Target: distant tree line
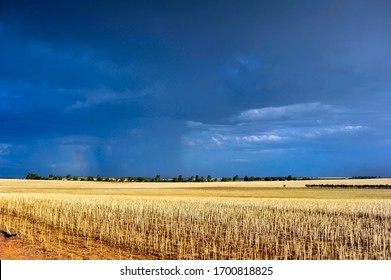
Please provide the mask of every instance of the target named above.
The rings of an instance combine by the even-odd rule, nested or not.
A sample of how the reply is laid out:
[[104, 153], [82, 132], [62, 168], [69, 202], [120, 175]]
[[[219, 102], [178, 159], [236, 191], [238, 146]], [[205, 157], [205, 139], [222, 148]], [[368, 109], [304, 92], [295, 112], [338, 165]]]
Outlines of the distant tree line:
[[353, 179], [373, 179], [380, 178], [380, 176], [354, 176], [349, 178]]
[[241, 178], [237, 175], [230, 177], [213, 177], [210, 175], [205, 176], [207, 177], [197, 175], [193, 176], [187, 177], [180, 175], [170, 178], [162, 178], [159, 174], [152, 178], [146, 177], [102, 177], [101, 175], [91, 176], [83, 177], [85, 176], [73, 176], [69, 174], [65, 176], [50, 174], [46, 177], [33, 173], [28, 173], [25, 179], [36, 180], [56, 180], [79, 181], [94, 181], [117, 182], [218, 182], [220, 181], [225, 182], [248, 181], [276, 181], [305, 180], [311, 178], [295, 178], [290, 175], [282, 177], [283, 176], [275, 177], [265, 177], [245, 176]]
[[311, 188], [342, 188], [363, 189], [391, 189], [391, 185], [356, 185], [338, 184], [306, 184], [306, 187]]
[[[164, 178], [159, 175], [151, 178], [149, 177], [104, 177], [98, 174], [95, 176], [73, 176], [69, 174], [62, 176], [51, 174], [45, 177], [35, 173], [28, 173], [25, 179], [36, 180], [56, 180], [79, 181], [118, 182], [225, 182], [248, 181], [283, 181], [302, 180], [321, 179], [323, 178], [302, 177], [293, 177], [293, 175], [272, 177], [271, 176], [263, 177], [248, 176], [240, 177], [236, 175], [232, 177], [212, 177], [211, 175], [203, 176], [198, 175], [187, 177], [180, 175], [168, 178]], [[374, 188], [374, 185], [345, 185], [341, 184], [337, 185], [327, 184], [312, 184], [305, 187], [314, 188]], [[378, 177], [361, 176], [363, 177], [351, 177], [355, 179], [361, 178], [359, 179], [378, 178]], [[389, 188], [388, 185], [376, 185], [376, 188]], [[327, 177], [322, 179], [327, 181]]]

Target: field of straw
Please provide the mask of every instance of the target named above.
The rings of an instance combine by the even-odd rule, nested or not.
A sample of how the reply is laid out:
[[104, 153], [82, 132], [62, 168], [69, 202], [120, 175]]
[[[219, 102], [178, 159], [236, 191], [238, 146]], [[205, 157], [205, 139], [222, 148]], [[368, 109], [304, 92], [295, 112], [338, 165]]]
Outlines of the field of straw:
[[[208, 259], [293, 259], [297, 260], [318, 259], [391, 259], [391, 207], [390, 190], [315, 190], [297, 186], [280, 187], [281, 182], [266, 186], [261, 183], [250, 185], [210, 185], [206, 184], [181, 185], [169, 184], [165, 186], [112, 183], [108, 185], [101, 185], [97, 182], [87, 185], [73, 185], [66, 182], [56, 182], [1, 181], [0, 186], [0, 228], [5, 231], [18, 234], [17, 238], [24, 240], [31, 246], [40, 249], [54, 259]], [[146, 195], [152, 190], [154, 195]], [[93, 188], [102, 188], [100, 192]]]

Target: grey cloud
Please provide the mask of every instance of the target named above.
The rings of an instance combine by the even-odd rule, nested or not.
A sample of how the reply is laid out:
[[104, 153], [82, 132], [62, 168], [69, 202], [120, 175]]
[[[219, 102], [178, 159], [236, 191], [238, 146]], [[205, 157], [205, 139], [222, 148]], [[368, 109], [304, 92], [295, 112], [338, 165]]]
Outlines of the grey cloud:
[[78, 100], [73, 104], [67, 108], [71, 110], [87, 108], [93, 106], [104, 105], [116, 103], [121, 103], [125, 102], [126, 103], [134, 101], [137, 99], [145, 97], [149, 95], [153, 95], [155, 89], [151, 88], [147, 88], [140, 90], [136, 90], [114, 91], [111, 89], [100, 88], [93, 91], [89, 90], [80, 90], [76, 91], [79, 96], [83, 97], [84, 100]]
[[235, 119], [241, 121], [247, 121], [281, 120], [288, 119], [301, 118], [310, 116], [314, 116], [326, 113], [332, 113], [337, 111], [336, 108], [330, 105], [326, 105], [319, 103], [307, 103], [303, 104], [288, 105], [277, 107], [269, 107], [256, 109], [252, 109], [241, 112]]

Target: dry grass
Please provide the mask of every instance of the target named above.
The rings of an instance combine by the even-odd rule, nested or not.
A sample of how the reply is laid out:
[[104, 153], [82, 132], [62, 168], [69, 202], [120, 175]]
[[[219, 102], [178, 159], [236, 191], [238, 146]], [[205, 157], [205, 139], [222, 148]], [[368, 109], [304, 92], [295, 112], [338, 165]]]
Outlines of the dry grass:
[[[68, 259], [127, 259], [132, 258], [155, 259], [391, 259], [391, 230], [390, 226], [391, 192], [387, 190], [315, 190], [304, 188], [305, 183], [317, 181], [294, 182], [208, 183], [146, 183], [116, 183], [0, 180], [0, 227], [19, 234], [22, 238], [50, 253], [53, 258]], [[389, 180], [370, 180], [371, 184], [388, 184]], [[369, 184], [368, 180], [353, 181], [349, 180], [349, 184]]]
[[349, 199], [391, 199], [391, 191], [378, 189], [376, 190], [367, 189], [357, 190], [310, 189], [305, 187], [306, 184], [321, 184], [326, 182], [330, 184], [347, 184], [351, 185], [356, 184], [371, 184], [375, 185], [384, 184], [391, 184], [391, 179], [342, 180], [329, 180], [325, 181], [315, 180], [302, 181], [250, 182], [222, 182], [200, 183], [125, 183], [62, 181], [51, 181], [2, 179], [0, 182], [0, 193], [39, 193], [93, 195], [145, 196], [152, 197], [178, 197], [201, 198], [220, 197], [233, 198], [292, 198]]
[[[109, 245], [116, 249], [114, 256], [106, 252], [92, 257], [102, 259], [139, 257], [148, 259], [391, 259], [391, 203], [389, 190], [326, 190], [310, 190], [315, 192], [306, 193], [305, 187], [282, 187], [251, 184], [231, 186], [221, 186], [221, 191], [216, 185], [190, 184], [195, 187], [166, 183], [158, 185], [123, 184], [75, 183], [59, 182], [56, 188], [41, 183], [29, 188], [21, 182], [16, 182], [22, 190], [37, 193], [0, 193], [0, 224], [14, 232], [49, 251], [59, 252], [71, 244], [77, 244], [81, 250], [97, 250], [97, 244]], [[290, 193], [289, 199], [260, 198], [237, 198], [242, 197], [260, 197], [266, 193], [276, 195]], [[97, 193], [97, 184], [103, 193], [120, 193], [123, 195], [88, 195], [77, 192]], [[146, 187], [152, 188], [155, 196], [142, 197], [152, 191]], [[76, 251], [69, 258], [79, 258]], [[358, 194], [359, 199], [349, 198], [353, 194]], [[68, 258], [64, 254], [58, 254], [59, 258]], [[4, 192], [4, 188], [10, 188], [8, 181], [8, 186], [0, 188]], [[78, 193], [71, 196], [65, 192]], [[217, 198], [220, 193], [225, 198]], [[155, 197], [162, 193], [164, 197]], [[45, 188], [49, 193], [42, 193]]]

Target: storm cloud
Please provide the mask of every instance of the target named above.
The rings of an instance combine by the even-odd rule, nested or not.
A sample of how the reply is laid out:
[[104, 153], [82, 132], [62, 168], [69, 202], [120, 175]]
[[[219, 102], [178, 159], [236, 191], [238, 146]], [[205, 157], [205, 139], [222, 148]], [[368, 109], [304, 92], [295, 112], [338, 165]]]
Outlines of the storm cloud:
[[167, 176], [200, 174], [218, 176], [246, 175], [347, 176], [363, 175], [388, 176], [391, 162], [391, 132], [389, 127], [391, 99], [391, 21], [389, 1], [115, 1], [10, 1], [0, 2], [0, 176], [25, 176], [28, 172], [60, 174], [118, 176]]

